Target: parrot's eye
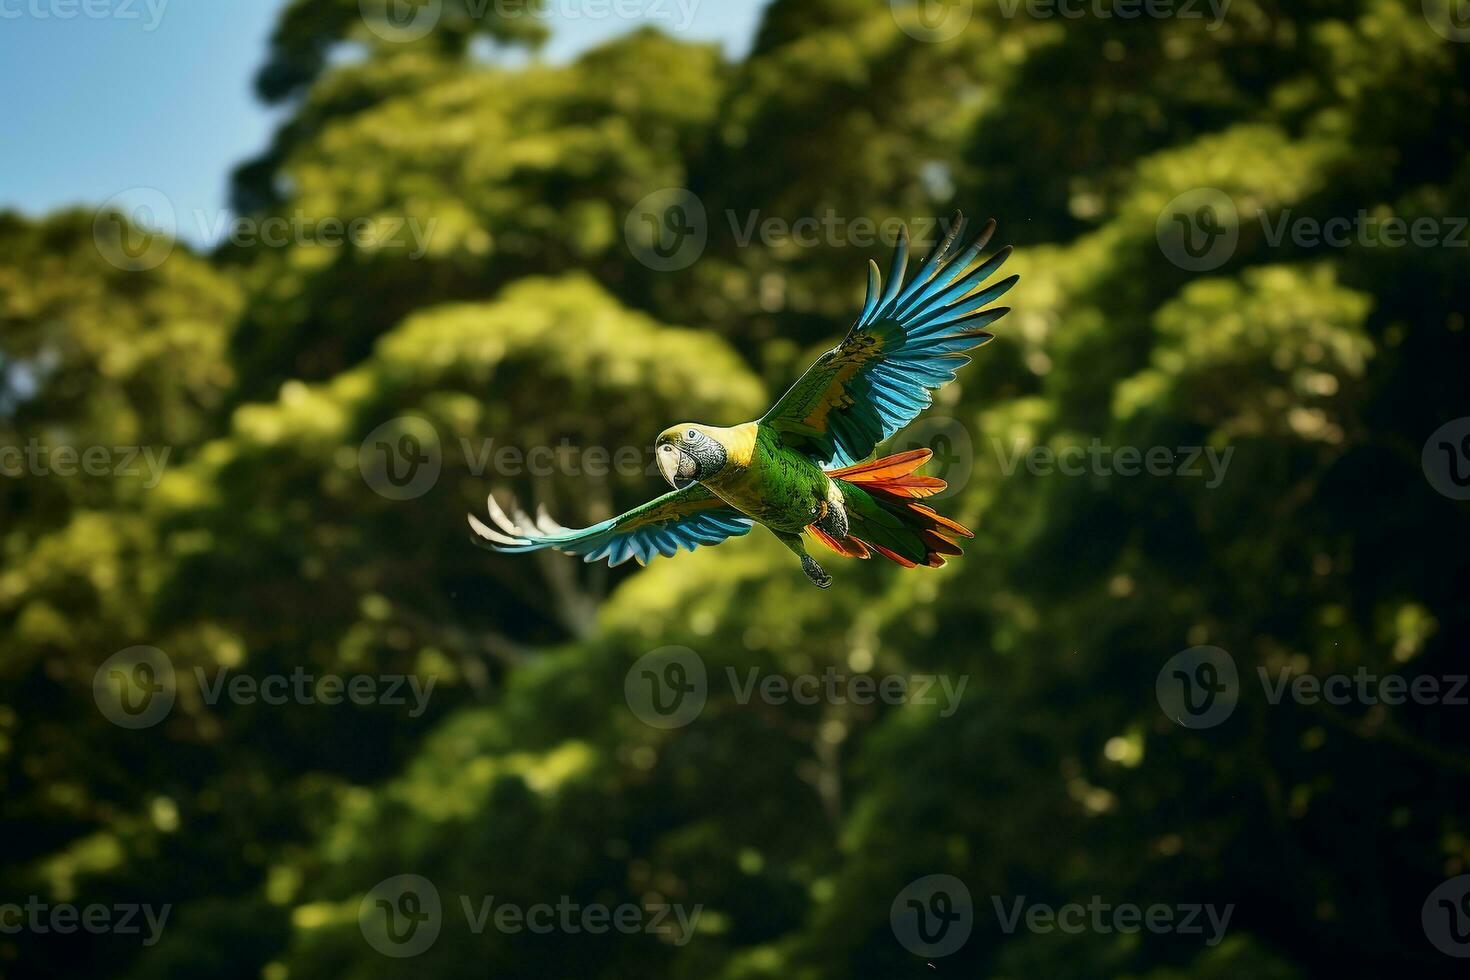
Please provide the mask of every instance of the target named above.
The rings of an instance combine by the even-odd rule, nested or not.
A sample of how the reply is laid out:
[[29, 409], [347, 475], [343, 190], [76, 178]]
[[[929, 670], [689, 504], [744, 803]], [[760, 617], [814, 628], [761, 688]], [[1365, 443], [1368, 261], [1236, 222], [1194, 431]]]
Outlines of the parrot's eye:
[[686, 430], [686, 439], [690, 441], [694, 441], [698, 435], [697, 431], [693, 429]]

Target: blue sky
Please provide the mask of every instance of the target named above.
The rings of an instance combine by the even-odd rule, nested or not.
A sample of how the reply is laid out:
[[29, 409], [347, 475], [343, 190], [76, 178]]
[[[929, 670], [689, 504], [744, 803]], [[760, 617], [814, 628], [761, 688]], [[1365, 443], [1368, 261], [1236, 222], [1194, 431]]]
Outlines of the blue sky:
[[[230, 168], [264, 148], [275, 125], [275, 113], [254, 100], [250, 82], [264, 57], [267, 40], [283, 0], [7, 0], [0, 0], [0, 91], [6, 94], [0, 117], [0, 209], [17, 208], [33, 216], [66, 205], [94, 206], [129, 188], [150, 187], [162, 191], [181, 213], [220, 211], [225, 206]], [[766, 0], [636, 0], [633, 6], [651, 12], [648, 21], [667, 30], [688, 18], [684, 38], [721, 41], [732, 57], [745, 53]], [[627, 7], [628, 0], [546, 0], [551, 40], [540, 57], [559, 62], [641, 23], [597, 13]]]

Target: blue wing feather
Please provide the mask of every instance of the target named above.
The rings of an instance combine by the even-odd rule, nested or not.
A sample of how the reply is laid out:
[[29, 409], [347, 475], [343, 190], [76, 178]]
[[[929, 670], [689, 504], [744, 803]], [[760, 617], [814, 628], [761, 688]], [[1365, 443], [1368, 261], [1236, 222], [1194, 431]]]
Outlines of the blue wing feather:
[[971, 245], [958, 249], [964, 224], [958, 216], [943, 240], [905, 285], [908, 256], [907, 233], [900, 237], [885, 290], [875, 264], [870, 262], [867, 298], [862, 311], [840, 346], [822, 356], [761, 421], [783, 434], [783, 440], [828, 465], [845, 466], [867, 457], [879, 443], [907, 425], [933, 402], [931, 392], [954, 380], [956, 370], [970, 360], [965, 353], [994, 338], [984, 329], [1008, 312], [1007, 307], [985, 308], [1015, 285], [1017, 275], [981, 288], [1009, 257], [1010, 246], [975, 266], [993, 232], [994, 222], [988, 222]]
[[548, 549], [582, 557], [587, 563], [606, 560], [614, 567], [632, 558], [643, 564], [656, 555], [672, 556], [681, 548], [693, 551], [697, 546], [718, 544], [728, 538], [747, 534], [755, 522], [722, 502], [698, 483], [681, 490], [673, 491], [617, 517], [580, 529], [565, 529], [543, 515], [536, 522], [517, 509], [508, 516], [491, 495], [486, 504], [494, 527], [490, 527], [471, 514], [468, 519], [477, 543], [494, 551], [517, 553]]

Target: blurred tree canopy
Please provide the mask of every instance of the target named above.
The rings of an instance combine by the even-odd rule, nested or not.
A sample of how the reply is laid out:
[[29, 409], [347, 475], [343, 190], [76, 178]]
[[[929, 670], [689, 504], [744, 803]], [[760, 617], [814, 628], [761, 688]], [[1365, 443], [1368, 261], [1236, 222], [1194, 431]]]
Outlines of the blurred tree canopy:
[[[955, 874], [976, 898], [975, 934], [937, 969], [964, 976], [1273, 977], [1449, 973], [1456, 964], [1425, 941], [1419, 908], [1436, 883], [1470, 869], [1467, 707], [1302, 705], [1243, 695], [1232, 719], [1205, 732], [1175, 726], [1154, 700], [1155, 675], [1173, 652], [1206, 643], [1232, 652], [1248, 690], [1266, 673], [1462, 674], [1468, 514], [1425, 482], [1419, 450], [1438, 425], [1465, 413], [1467, 249], [1272, 241], [1278, 219], [1453, 217], [1470, 197], [1470, 50], [1431, 31], [1417, 0], [1234, 0], [1218, 25], [1205, 18], [1034, 18], [1002, 0], [982, 0], [958, 37], [921, 42], [917, 8], [875, 0], [774, 0], [748, 59], [644, 29], [565, 64], [508, 66], [494, 51], [537, 44], [545, 20], [449, 1], [437, 30], [406, 44], [366, 31], [356, 0], [295, 1], [286, 7], [256, 86], [288, 112], [270, 149], [235, 173], [234, 200], [247, 216], [417, 226], [422, 250], [383, 240], [179, 247], [154, 270], [116, 269], [94, 247], [92, 214], [0, 215], [0, 446], [168, 448], [162, 474], [0, 477], [0, 806], [6, 831], [1, 898], [173, 904], [157, 945], [118, 935], [0, 935], [0, 975], [179, 977], [576, 976], [826, 980], [931, 975], [889, 930], [889, 903], [910, 880]], [[502, 476], [472, 451], [483, 446], [643, 446], [672, 421], [753, 418], [855, 314], [867, 257], [885, 262], [889, 246], [738, 239], [749, 217], [915, 219], [954, 210], [998, 218], [1022, 278], [999, 334], [934, 407], [971, 433], [974, 473], [942, 507], [978, 532], [965, 557], [932, 574], [844, 561], [832, 591], [807, 589], [788, 553], [761, 535], [632, 570], [484, 554], [469, 547], [463, 521], [492, 485], [544, 503], [567, 525], [603, 519], [656, 492], [647, 472]], [[647, 651], [675, 643], [697, 650], [711, 671], [933, 673], [970, 679], [960, 707], [740, 704], [718, 685], [697, 722], [668, 732], [642, 724], [623, 700], [624, 674]], [[433, 676], [429, 707], [206, 704], [191, 681], [155, 728], [117, 728], [93, 703], [93, 674], [111, 653], [139, 643], [166, 651], [177, 671]], [[452, 896], [703, 905], [697, 933], [683, 946], [656, 936], [470, 933]], [[1002, 932], [988, 896], [1236, 905], [1224, 943], [1178, 935]], [[1011, 452], [1093, 443], [1230, 450], [1225, 479], [1039, 475], [1005, 465]], [[452, 908], [433, 948], [400, 964], [364, 943], [356, 910], [375, 883], [401, 872], [429, 877]], [[629, 251], [622, 225], [640, 199], [666, 187], [689, 188], [708, 210], [709, 247], [688, 269], [655, 272]], [[1165, 259], [1156, 226], [1169, 201], [1198, 187], [1218, 188], [1240, 209], [1236, 250], [1218, 269], [1192, 273]], [[359, 471], [365, 437], [401, 415], [427, 419], [441, 440], [442, 471], [431, 491], [407, 501], [376, 494]]]

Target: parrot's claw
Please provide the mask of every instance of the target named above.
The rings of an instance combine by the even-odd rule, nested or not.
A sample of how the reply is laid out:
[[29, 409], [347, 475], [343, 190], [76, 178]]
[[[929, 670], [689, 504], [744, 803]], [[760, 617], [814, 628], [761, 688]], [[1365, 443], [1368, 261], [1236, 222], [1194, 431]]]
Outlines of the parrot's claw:
[[801, 558], [803, 570], [814, 584], [822, 589], [828, 589], [832, 584], [833, 580], [831, 575], [826, 573], [817, 562], [808, 555], [803, 554]]
[[846, 538], [850, 531], [850, 525], [845, 511], [842, 507], [829, 505], [824, 502], [812, 524], [831, 537], [839, 541]]

